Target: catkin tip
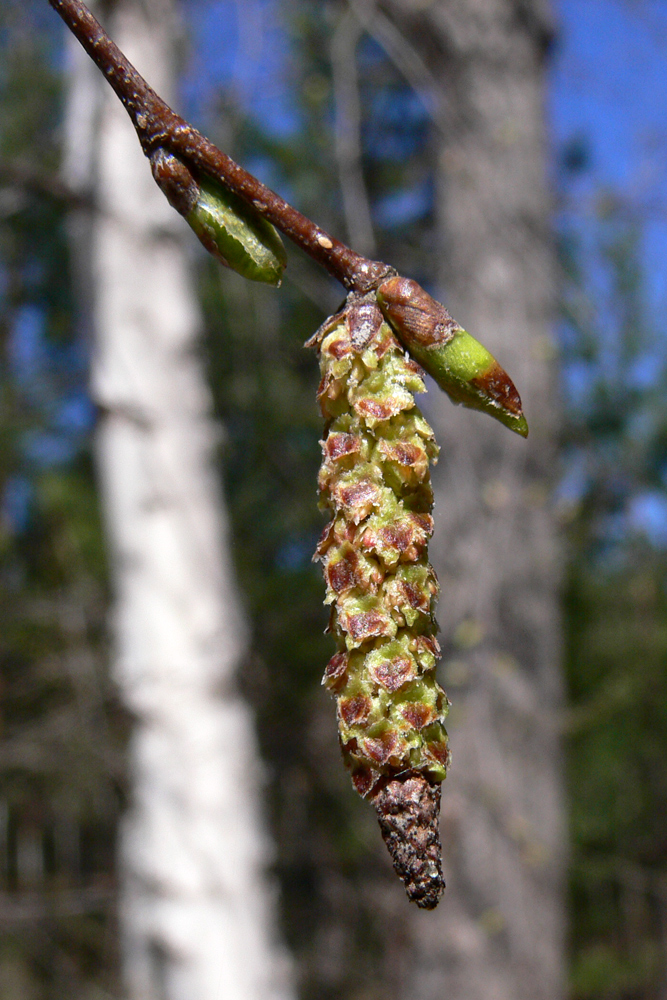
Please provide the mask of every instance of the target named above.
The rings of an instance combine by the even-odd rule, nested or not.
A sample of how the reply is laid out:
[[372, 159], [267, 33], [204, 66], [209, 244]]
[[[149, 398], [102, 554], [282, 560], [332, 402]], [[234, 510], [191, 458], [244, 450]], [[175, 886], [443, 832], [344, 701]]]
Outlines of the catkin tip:
[[413, 772], [401, 775], [382, 784], [372, 798], [376, 810], [382, 835], [393, 861], [394, 869], [403, 882], [409, 899], [424, 909], [435, 909], [445, 889], [441, 863], [441, 846], [439, 836], [439, 819], [441, 786], [432, 784], [421, 774]]

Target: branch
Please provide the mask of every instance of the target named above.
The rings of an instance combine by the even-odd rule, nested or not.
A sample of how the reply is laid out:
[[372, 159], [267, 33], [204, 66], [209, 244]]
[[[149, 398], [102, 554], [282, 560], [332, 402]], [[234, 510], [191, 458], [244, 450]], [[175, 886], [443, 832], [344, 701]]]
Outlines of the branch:
[[4, 892], [0, 893], [0, 926], [5, 930], [16, 925], [31, 922], [43, 921], [49, 918], [61, 918], [108, 911], [113, 908], [116, 894], [112, 888], [91, 885], [79, 888], [53, 891], [30, 891], [17, 894]]
[[[49, 0], [108, 80], [131, 117], [145, 155], [150, 158], [153, 172], [172, 204], [188, 219], [206, 247], [216, 254], [216, 248], [197, 220], [191, 222], [192, 206], [188, 201], [194, 187], [201, 192], [187, 166], [212, 179], [246, 203], [254, 213], [272, 224], [318, 262], [349, 291], [365, 294], [376, 291], [379, 306], [404, 346], [456, 403], [486, 412], [524, 437], [528, 432], [518, 392], [506, 372], [483, 346], [451, 319], [445, 307], [431, 298], [416, 282], [398, 277], [394, 268], [362, 256], [328, 234], [233, 161], [172, 110], [146, 83], [80, 0]], [[280, 274], [281, 257], [267, 241], [271, 282]], [[260, 274], [240, 271], [255, 280], [268, 280], [260, 263]]]
[[93, 200], [91, 196], [77, 191], [48, 172], [32, 166], [21, 160], [6, 160], [0, 159], [0, 184], [6, 184], [53, 199], [75, 208], [93, 208]]
[[375, 241], [371, 212], [362, 169], [361, 112], [359, 96], [356, 51], [363, 29], [356, 17], [348, 9], [341, 17], [333, 37], [331, 51], [335, 106], [335, 147], [339, 170], [348, 237], [353, 244], [364, 250], [374, 253]]
[[378, 8], [375, 0], [348, 0], [351, 9], [369, 35], [375, 39], [418, 97], [440, 133], [446, 134], [447, 124], [446, 106], [437, 80], [433, 75], [419, 53], [410, 43], [391, 19]]
[[[112, 86], [131, 117], [145, 155], [150, 158], [153, 172], [173, 206], [186, 216], [206, 247], [228, 264], [200, 225], [188, 201], [194, 185], [199, 195], [204, 188], [198, 186], [188, 168], [210, 178], [245, 202], [252, 212], [272, 224], [320, 264], [349, 291], [365, 294], [376, 291], [379, 306], [404, 346], [456, 403], [482, 410], [524, 437], [528, 432], [518, 392], [506, 372], [483, 346], [451, 319], [445, 307], [431, 298], [416, 282], [398, 277], [394, 268], [362, 256], [328, 234], [233, 161], [172, 110], [146, 83], [80, 0], [49, 0]], [[281, 269], [280, 256], [267, 240], [268, 262], [257, 274], [235, 268], [255, 280], [275, 280]], [[250, 260], [251, 270], [257, 262]]]
[[149, 157], [159, 149], [164, 149], [215, 180], [242, 199], [321, 265], [348, 290], [364, 293], [375, 289], [386, 278], [395, 272], [386, 264], [366, 258], [332, 237], [236, 163], [171, 109], [152, 89], [112, 41], [81, 0], [48, 0], [105, 76], [130, 115], [145, 155]]

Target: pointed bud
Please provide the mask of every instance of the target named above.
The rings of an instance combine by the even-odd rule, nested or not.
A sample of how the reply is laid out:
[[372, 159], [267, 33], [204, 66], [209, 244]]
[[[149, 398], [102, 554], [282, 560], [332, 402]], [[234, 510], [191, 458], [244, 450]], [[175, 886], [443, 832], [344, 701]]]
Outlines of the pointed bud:
[[377, 291], [377, 300], [383, 313], [407, 349], [455, 403], [486, 412], [520, 435], [526, 437], [528, 429], [519, 395], [511, 379], [489, 352], [453, 320], [444, 306], [435, 300], [415, 281], [399, 277], [393, 277], [381, 284]]
[[153, 153], [150, 159], [153, 176], [172, 206], [184, 217], [208, 251], [222, 263], [248, 279], [279, 285], [286, 265], [286, 253], [280, 237], [273, 225], [252, 210], [246, 203], [207, 176], [195, 176], [185, 164], [172, 154], [160, 148]]

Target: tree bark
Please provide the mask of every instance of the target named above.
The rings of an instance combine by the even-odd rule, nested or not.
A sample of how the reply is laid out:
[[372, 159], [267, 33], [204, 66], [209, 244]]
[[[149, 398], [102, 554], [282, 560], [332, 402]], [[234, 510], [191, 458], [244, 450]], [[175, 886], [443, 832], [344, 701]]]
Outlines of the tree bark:
[[[91, 91], [88, 58], [77, 50], [72, 94], [95, 93], [96, 110], [70, 102], [70, 175], [86, 161], [94, 172], [96, 205], [85, 266], [94, 332], [91, 391], [100, 409], [96, 456], [111, 557], [115, 595], [113, 672], [134, 723], [130, 759], [131, 801], [120, 836], [120, 916], [124, 967], [130, 1000], [275, 1000], [291, 996], [287, 962], [275, 942], [274, 902], [265, 871], [268, 854], [259, 801], [261, 772], [251, 714], [236, 690], [235, 676], [246, 648], [247, 636], [231, 566], [228, 531], [213, 454], [218, 438], [197, 343], [201, 324], [182, 239], [189, 231], [156, 188], [126, 113], [99, 75]], [[174, 8], [171, 0], [125, 0], [114, 5], [109, 30], [130, 59], [168, 101], [173, 91]]]
[[564, 882], [566, 839], [558, 717], [561, 702], [558, 539], [549, 493], [554, 476], [558, 405], [549, 336], [554, 292], [544, 113], [544, 64], [550, 24], [541, 0], [391, 0], [390, 9], [439, 80], [446, 110], [446, 128], [436, 134], [441, 264], [437, 275], [443, 300], [459, 322], [490, 349], [520, 388], [531, 433], [526, 443], [482, 416], [428, 396], [425, 405], [442, 449], [436, 476], [436, 533], [432, 555], [443, 588], [438, 611], [444, 649], [442, 679], [453, 703], [449, 727], [454, 764], [443, 788], [442, 831], [448, 888], [437, 912], [411, 916], [413, 947], [406, 966], [405, 995], [414, 1000], [558, 1000], [564, 991]]

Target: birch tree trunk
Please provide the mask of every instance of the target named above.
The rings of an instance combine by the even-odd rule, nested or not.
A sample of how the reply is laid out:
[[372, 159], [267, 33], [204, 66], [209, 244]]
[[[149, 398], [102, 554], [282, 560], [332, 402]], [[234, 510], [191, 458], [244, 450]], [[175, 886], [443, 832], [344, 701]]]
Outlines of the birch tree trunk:
[[413, 948], [406, 972], [405, 995], [416, 1000], [557, 1000], [564, 991], [564, 882], [566, 834], [557, 717], [561, 701], [558, 544], [549, 493], [554, 474], [557, 409], [549, 339], [553, 294], [553, 262], [550, 244], [544, 113], [544, 62], [549, 23], [541, 0], [392, 0], [391, 9], [441, 85], [447, 124], [438, 141], [438, 161], [442, 297], [457, 320], [493, 352], [520, 388], [531, 430], [526, 443], [487, 419], [429, 395], [425, 406], [442, 449], [436, 473], [436, 532], [433, 553], [442, 588], [438, 612], [444, 646], [443, 681], [453, 704], [449, 722], [454, 765], [443, 789], [442, 832], [448, 888], [437, 912], [411, 916]]
[[[74, 66], [68, 133], [70, 177], [94, 169], [96, 209], [85, 262], [94, 330], [92, 390], [100, 411], [96, 454], [111, 557], [115, 596], [113, 673], [134, 721], [130, 760], [132, 796], [120, 838], [120, 918], [124, 967], [130, 1000], [275, 1000], [291, 996], [286, 961], [274, 940], [274, 902], [266, 875], [267, 849], [258, 797], [261, 774], [251, 714], [236, 690], [235, 676], [248, 641], [230, 563], [228, 531], [212, 453], [218, 440], [197, 342], [201, 324], [181, 237], [190, 232], [156, 188], [125, 111], [81, 50], [72, 51]], [[124, 0], [113, 5], [113, 17], [106, 21], [113, 37], [160, 94], [170, 101], [173, 90], [174, 9], [171, 0]]]

